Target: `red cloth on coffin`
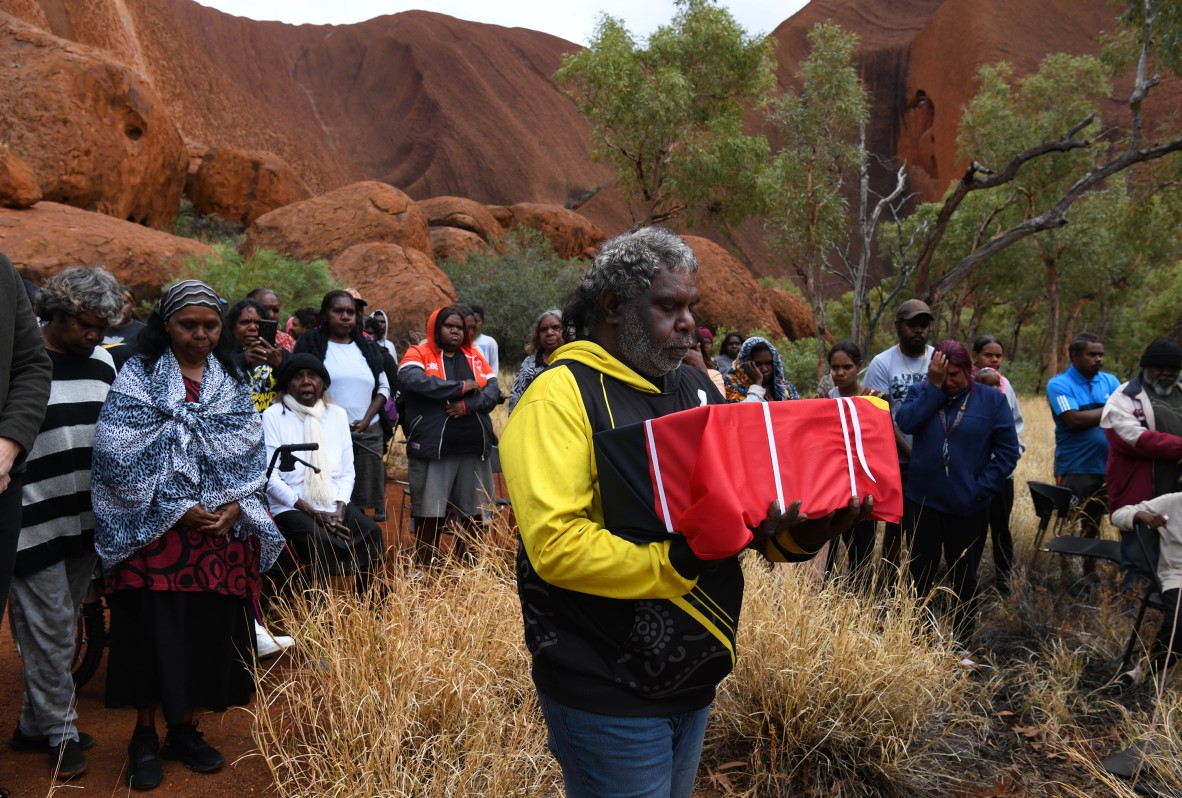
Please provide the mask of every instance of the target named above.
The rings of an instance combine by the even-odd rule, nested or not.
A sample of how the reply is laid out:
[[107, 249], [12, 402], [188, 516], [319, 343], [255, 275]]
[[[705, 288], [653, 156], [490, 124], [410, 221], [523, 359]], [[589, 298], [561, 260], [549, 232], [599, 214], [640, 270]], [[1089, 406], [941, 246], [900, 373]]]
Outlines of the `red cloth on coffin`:
[[801, 510], [814, 519], [846, 506], [852, 495], [874, 497], [873, 519], [897, 523], [902, 515], [902, 489], [892, 422], [887, 404], [881, 399], [860, 397], [768, 403], [741, 403], [700, 407], [645, 422], [650, 473], [657, 515], [668, 531], [680, 532], [700, 559], [731, 557], [752, 541], [751, 528], [765, 519], [769, 505], [779, 499], [784, 509], [795, 499], [803, 500]]

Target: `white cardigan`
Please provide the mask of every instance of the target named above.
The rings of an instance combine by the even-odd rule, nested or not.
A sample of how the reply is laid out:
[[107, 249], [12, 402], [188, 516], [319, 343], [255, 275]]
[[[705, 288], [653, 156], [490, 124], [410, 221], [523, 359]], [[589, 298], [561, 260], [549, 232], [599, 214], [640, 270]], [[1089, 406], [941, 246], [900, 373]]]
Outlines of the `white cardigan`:
[[[325, 437], [336, 442], [338, 446], [333, 449], [323, 449], [332, 478], [334, 499], [347, 504], [350, 500], [355, 480], [353, 449], [346, 411], [338, 405], [328, 404], [321, 421]], [[268, 462], [279, 445], [305, 443], [304, 422], [300, 416], [286, 408], [280, 400], [262, 413], [263, 430]], [[297, 462], [294, 471], [281, 472], [277, 464], [267, 484], [266, 491], [269, 506], [273, 515], [295, 509], [297, 499], [302, 498], [306, 467]], [[317, 510], [336, 511], [335, 504], [331, 506], [314, 506]], [[305, 459], [309, 453], [296, 453]]]

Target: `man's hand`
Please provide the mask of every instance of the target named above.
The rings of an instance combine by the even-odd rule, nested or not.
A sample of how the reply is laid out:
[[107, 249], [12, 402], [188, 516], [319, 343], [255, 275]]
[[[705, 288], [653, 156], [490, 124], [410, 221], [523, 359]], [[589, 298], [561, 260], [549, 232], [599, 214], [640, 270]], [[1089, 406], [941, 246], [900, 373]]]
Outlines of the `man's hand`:
[[462, 385], [462, 396], [463, 396], [480, 392], [480, 385], [474, 380], [465, 380]]
[[446, 406], [446, 412], [449, 417], [455, 419], [461, 418], [467, 414], [466, 409], [462, 401], [448, 402]]
[[1137, 511], [1134, 517], [1136, 522], [1142, 523], [1152, 529], [1158, 529], [1167, 526], [1168, 522], [1168, 516], [1158, 513], [1157, 514], [1144, 511]]
[[941, 352], [933, 352], [929, 365], [927, 381], [937, 388], [942, 390], [947, 374], [947, 357]]
[[23, 447], [14, 440], [4, 437], [0, 437], [0, 493], [6, 492], [11, 480], [10, 473], [17, 457], [22, 453]]
[[791, 531], [793, 539], [800, 548], [807, 550], [815, 550], [869, 516], [873, 509], [873, 497], [869, 495], [861, 499], [852, 496], [846, 507], [817, 519], [812, 519], [800, 511], [802, 502], [798, 499], [791, 503], [786, 513], [781, 511], [776, 501], [769, 506], [767, 517], [759, 526], [752, 530], [755, 544], [762, 543], [787, 531]]

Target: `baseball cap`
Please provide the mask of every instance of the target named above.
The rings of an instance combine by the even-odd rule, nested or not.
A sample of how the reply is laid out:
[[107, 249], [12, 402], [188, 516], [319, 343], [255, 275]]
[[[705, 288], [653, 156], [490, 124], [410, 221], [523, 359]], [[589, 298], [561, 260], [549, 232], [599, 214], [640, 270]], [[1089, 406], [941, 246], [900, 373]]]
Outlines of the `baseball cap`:
[[925, 315], [930, 318], [934, 318], [934, 314], [926, 303], [918, 299], [910, 299], [903, 302], [899, 307], [896, 314], [896, 320], [910, 320], [918, 316]]

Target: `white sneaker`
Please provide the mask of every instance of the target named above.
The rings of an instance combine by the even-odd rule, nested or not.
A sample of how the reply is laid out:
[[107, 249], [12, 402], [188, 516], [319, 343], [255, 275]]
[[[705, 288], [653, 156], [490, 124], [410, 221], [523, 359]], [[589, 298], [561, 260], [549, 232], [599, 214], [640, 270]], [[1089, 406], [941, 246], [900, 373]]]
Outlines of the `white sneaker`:
[[1147, 675], [1147, 671], [1143, 664], [1139, 664], [1132, 669], [1123, 673], [1117, 677], [1116, 682], [1123, 687], [1135, 687], [1140, 685], [1144, 682]]
[[294, 638], [289, 636], [276, 636], [269, 633], [256, 619], [255, 626], [257, 653], [260, 659], [271, 657], [291, 647], [295, 644]]

